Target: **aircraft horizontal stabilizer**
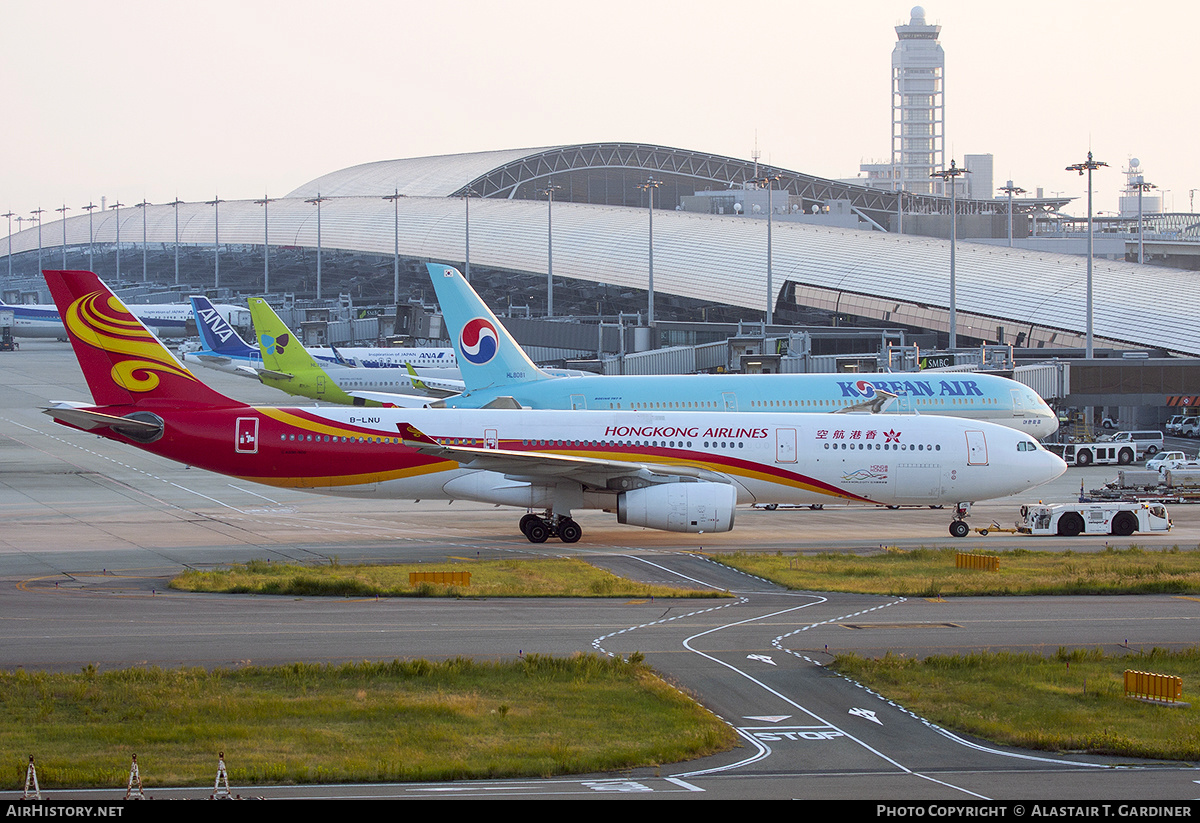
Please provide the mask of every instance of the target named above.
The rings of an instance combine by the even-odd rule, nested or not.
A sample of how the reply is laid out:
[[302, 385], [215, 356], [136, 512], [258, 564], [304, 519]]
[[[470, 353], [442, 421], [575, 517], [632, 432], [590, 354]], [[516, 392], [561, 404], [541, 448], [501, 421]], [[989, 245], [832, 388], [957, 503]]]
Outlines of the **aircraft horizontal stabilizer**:
[[420, 376], [417, 370], [410, 364], [406, 364], [406, 369], [413, 387], [437, 397], [442, 397], [461, 394], [465, 387], [464, 381], [444, 378], [433, 378]]
[[99, 428], [111, 428], [134, 437], [154, 435], [162, 431], [163, 425], [161, 420], [152, 419], [148, 420], [117, 416], [89, 410], [77, 404], [68, 402], [58, 402], [42, 410], [43, 412], [57, 420], [77, 428], [90, 431]]
[[351, 391], [347, 392], [350, 397], [378, 403], [384, 407], [409, 408], [430, 408], [434, 402], [429, 396], [407, 395], [384, 392], [362, 391]]
[[277, 380], [285, 380], [289, 381], [294, 379], [294, 375], [288, 373], [276, 371], [269, 369], [256, 369], [257, 373], [261, 376]]
[[518, 410], [524, 408], [511, 396], [505, 396], [496, 397], [479, 408], [485, 409], [507, 409]]

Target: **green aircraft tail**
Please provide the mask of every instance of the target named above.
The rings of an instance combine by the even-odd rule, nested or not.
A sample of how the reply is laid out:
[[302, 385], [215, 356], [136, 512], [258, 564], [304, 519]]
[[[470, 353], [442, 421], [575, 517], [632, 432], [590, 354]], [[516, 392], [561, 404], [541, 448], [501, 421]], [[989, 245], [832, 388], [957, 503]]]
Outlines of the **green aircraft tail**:
[[382, 404], [353, 397], [344, 392], [326, 371], [303, 346], [300, 341], [263, 298], [250, 298], [248, 302], [257, 340], [262, 356], [264, 369], [258, 374], [264, 384], [291, 394], [340, 404], [377, 406]]

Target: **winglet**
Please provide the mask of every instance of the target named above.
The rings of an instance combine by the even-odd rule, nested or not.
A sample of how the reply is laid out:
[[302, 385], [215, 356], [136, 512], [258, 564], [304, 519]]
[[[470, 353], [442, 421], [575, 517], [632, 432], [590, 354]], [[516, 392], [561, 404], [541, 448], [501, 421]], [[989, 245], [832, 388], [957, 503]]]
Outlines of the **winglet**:
[[899, 396], [876, 387], [872, 397], [859, 403], [838, 409], [834, 413], [841, 414], [846, 413], [869, 412], [873, 414], [881, 413]]
[[403, 442], [407, 445], [432, 446], [438, 446], [438, 443], [411, 424], [405, 422], [397, 423], [397, 428]]

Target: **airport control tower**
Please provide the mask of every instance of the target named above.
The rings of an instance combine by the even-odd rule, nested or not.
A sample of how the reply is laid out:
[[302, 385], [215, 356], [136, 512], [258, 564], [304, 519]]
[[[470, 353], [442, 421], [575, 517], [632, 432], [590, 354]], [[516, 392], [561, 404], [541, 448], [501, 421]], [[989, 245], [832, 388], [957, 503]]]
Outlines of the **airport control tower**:
[[924, 194], [940, 194], [941, 183], [930, 178], [931, 173], [944, 167], [944, 52], [938, 41], [940, 26], [926, 24], [924, 8], [917, 6], [912, 9], [910, 24], [896, 26], [898, 41], [892, 53], [892, 161], [900, 187], [910, 192]]

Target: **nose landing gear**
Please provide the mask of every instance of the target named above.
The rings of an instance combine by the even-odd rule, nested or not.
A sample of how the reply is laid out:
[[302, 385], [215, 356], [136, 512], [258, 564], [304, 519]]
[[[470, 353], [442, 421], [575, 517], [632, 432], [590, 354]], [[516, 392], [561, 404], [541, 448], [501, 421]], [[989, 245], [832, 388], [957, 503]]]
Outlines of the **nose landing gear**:
[[967, 502], [960, 502], [955, 505], [954, 519], [949, 526], [949, 532], [951, 536], [958, 538], [964, 537], [968, 535], [971, 530], [965, 520], [969, 513], [971, 503]]
[[531, 543], [539, 544], [545, 542], [550, 536], [558, 537], [563, 543], [575, 543], [582, 537], [582, 529], [571, 517], [548, 514], [544, 517], [530, 513], [522, 517], [519, 525], [522, 532]]

